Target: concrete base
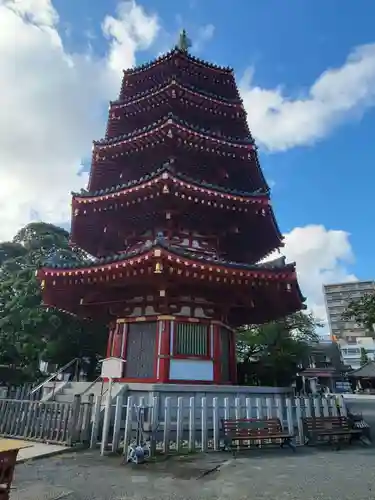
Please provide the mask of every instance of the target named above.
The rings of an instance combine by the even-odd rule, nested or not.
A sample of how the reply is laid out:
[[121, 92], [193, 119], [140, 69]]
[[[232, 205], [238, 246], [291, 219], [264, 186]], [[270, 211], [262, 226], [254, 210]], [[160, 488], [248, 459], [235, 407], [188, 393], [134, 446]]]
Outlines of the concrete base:
[[266, 398], [274, 401], [278, 399], [282, 407], [286, 406], [284, 402], [285, 398], [293, 395], [292, 388], [265, 387], [255, 386], [212, 385], [180, 384], [144, 384], [130, 383], [124, 385], [121, 393], [125, 399], [131, 395], [133, 398], [133, 404], [140, 404], [151, 407], [154, 399], [157, 396], [159, 419], [164, 419], [165, 399], [170, 398], [171, 419], [175, 419], [177, 412], [178, 398], [183, 398], [183, 406], [188, 407], [191, 403], [191, 398], [194, 398], [197, 415], [199, 415], [202, 407], [202, 399], [205, 398], [207, 407], [212, 409], [215, 397], [218, 405], [221, 409], [222, 418], [224, 418], [224, 407], [230, 408], [234, 411], [235, 406], [245, 408], [246, 404], [246, 400], [250, 399], [253, 406], [259, 399], [259, 406], [266, 407]]
[[[194, 396], [199, 397], [205, 397], [209, 399], [217, 396], [221, 399], [228, 398], [246, 398], [267, 397], [275, 395], [290, 395], [294, 392], [292, 388], [278, 387], [252, 386], [192, 384], [165, 384], [116, 382], [116, 396], [121, 392], [125, 395], [130, 396], [134, 396], [138, 402], [140, 397], [146, 398], [145, 403], [149, 402], [152, 397], [159, 396], [170, 397], [174, 399], [180, 396], [187, 398]], [[73, 401], [74, 395], [77, 394], [86, 395], [90, 394], [99, 395], [103, 392], [106, 392], [108, 384], [99, 381], [95, 383], [83, 382], [66, 382], [64, 387], [56, 387], [54, 393], [54, 399], [57, 401], [66, 402]], [[52, 390], [49, 386], [45, 393], [50, 394]]]
[[221, 385], [177, 384], [168, 384], [124, 383], [124, 389], [128, 394], [128, 396], [147, 397], [151, 397], [164, 395], [166, 397], [176, 398], [181, 396], [187, 398], [194, 396], [205, 397], [209, 399], [215, 397], [225, 398], [268, 397], [274, 395], [289, 395], [293, 393], [293, 388], [276, 387], [254, 386]]

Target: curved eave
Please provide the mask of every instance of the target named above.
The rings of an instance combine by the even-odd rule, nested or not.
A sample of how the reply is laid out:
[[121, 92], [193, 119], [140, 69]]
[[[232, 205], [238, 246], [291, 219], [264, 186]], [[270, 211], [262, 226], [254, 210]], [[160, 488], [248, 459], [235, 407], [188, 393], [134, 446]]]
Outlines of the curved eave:
[[233, 108], [242, 108], [242, 103], [239, 99], [234, 101], [221, 96], [215, 96], [201, 90], [195, 90], [188, 85], [179, 83], [177, 79], [170, 79], [165, 83], [161, 84], [128, 98], [118, 101], [111, 101], [110, 103], [112, 110], [125, 108], [139, 103], [164, 92], [172, 87], [176, 87], [189, 94], [197, 96], [202, 99], [208, 100], [221, 106], [225, 106]]
[[280, 229], [276, 220], [276, 218], [273, 210], [271, 206], [270, 208], [270, 215], [272, 222], [273, 225], [278, 238], [281, 243], [282, 246], [284, 246], [284, 243], [282, 243], [284, 239], [284, 237], [280, 230]]
[[139, 130], [135, 130], [134, 132], [113, 138], [103, 139], [99, 141], [93, 141], [94, 147], [101, 150], [104, 149], [116, 147], [125, 144], [130, 144], [140, 139], [151, 137], [156, 133], [168, 129], [167, 134], [172, 128], [181, 130], [193, 136], [214, 142], [215, 144], [228, 145], [232, 147], [246, 149], [254, 149], [254, 143], [245, 141], [241, 139], [233, 137], [227, 137], [210, 134], [202, 130], [183, 120], [180, 120], [176, 117], [169, 115], [159, 120], [150, 126]]
[[[105, 259], [83, 267], [72, 266], [63, 268], [53, 267], [46, 267], [39, 270], [38, 275], [43, 293], [44, 304], [48, 307], [58, 308], [65, 312], [87, 316], [105, 314], [105, 306], [103, 310], [92, 305], [94, 309], [86, 314], [85, 307], [91, 303], [85, 299], [88, 293], [103, 297], [104, 303], [110, 305], [111, 299], [104, 300], [107, 292], [124, 289], [131, 290], [133, 286], [153, 287], [156, 289], [165, 287], [165, 277], [174, 280], [177, 286], [183, 286], [183, 283], [195, 284], [199, 287], [213, 288], [226, 287], [227, 293], [232, 286], [243, 291], [245, 303], [239, 307], [245, 307], [249, 318], [259, 317], [259, 321], [266, 321], [273, 318], [267, 310], [260, 314], [259, 307], [251, 301], [251, 296], [256, 298], [258, 289], [262, 295], [277, 292], [273, 300], [280, 301], [274, 314], [288, 314], [301, 309], [303, 300], [297, 283], [294, 265], [287, 265], [282, 268], [273, 269], [236, 263], [217, 262], [212, 259], [200, 259], [181, 249], [166, 248], [159, 240], [154, 245], [131, 255], [123, 255], [114, 260]], [[239, 305], [228, 303], [235, 314]], [[244, 322], [234, 316], [233, 321]], [[253, 315], [254, 307], [259, 311]], [[232, 298], [239, 297], [237, 292]]]
[[131, 76], [139, 74], [149, 70], [155, 67], [163, 64], [177, 55], [185, 59], [196, 66], [210, 70], [230, 76], [233, 74], [233, 69], [229, 67], [222, 67], [205, 61], [195, 57], [184, 51], [175, 48], [170, 51], [156, 59], [149, 62], [145, 64], [124, 70], [123, 71], [124, 76]]
[[295, 269], [294, 264], [288, 264], [283, 267], [265, 267], [234, 262], [221, 261], [206, 257], [202, 257], [185, 250], [181, 247], [177, 249], [164, 243], [162, 238], [156, 240], [152, 245], [148, 245], [141, 249], [128, 254], [124, 253], [114, 257], [99, 259], [94, 263], [90, 262], [83, 266], [80, 264], [66, 264], [63, 266], [46, 266], [38, 270], [37, 275], [39, 279], [44, 279], [55, 276], [78, 276], [84, 274], [98, 273], [101, 274], [109, 272], [114, 273], [119, 272], [125, 267], [131, 268], [154, 261], [159, 262], [168, 262], [178, 264], [182, 266], [190, 266], [201, 271], [216, 272], [224, 275], [228, 273], [232, 276], [237, 278], [268, 279], [296, 280]]
[[[112, 190], [105, 192], [99, 192], [80, 194], [73, 194], [73, 204], [79, 205], [117, 199], [135, 193], [140, 193], [141, 190], [159, 185], [167, 186], [175, 184], [189, 191], [209, 196], [211, 198], [216, 198], [220, 200], [226, 200], [238, 203], [269, 205], [269, 198], [267, 193], [252, 193], [248, 192], [234, 193], [220, 186], [214, 185], [208, 187], [203, 184], [188, 178], [182, 174], [176, 173], [172, 173], [167, 167], [159, 171], [147, 177], [149, 178], [136, 181], [122, 187], [117, 187]], [[272, 213], [273, 221], [274, 217]]]
[[306, 310], [307, 308], [306, 304], [305, 303], [307, 299], [306, 298], [303, 294], [300, 287], [298, 280], [296, 278], [295, 286], [298, 297], [301, 304], [301, 309]]

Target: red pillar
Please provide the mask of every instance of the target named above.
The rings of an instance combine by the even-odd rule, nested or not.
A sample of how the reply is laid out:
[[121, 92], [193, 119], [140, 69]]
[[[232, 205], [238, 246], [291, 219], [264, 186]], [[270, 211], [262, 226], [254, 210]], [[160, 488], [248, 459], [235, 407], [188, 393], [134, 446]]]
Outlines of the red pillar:
[[235, 332], [233, 331], [228, 331], [229, 339], [229, 348], [230, 358], [229, 362], [230, 372], [230, 378], [233, 385], [237, 384], [237, 364], [236, 353]]
[[220, 327], [218, 324], [212, 323], [210, 329], [211, 327], [211, 334], [213, 338], [213, 351], [212, 355], [213, 359], [213, 370], [214, 380], [213, 380], [215, 384], [219, 384], [222, 382], [221, 359], [221, 354], [220, 331]]
[[121, 357], [122, 351], [123, 330], [124, 326], [121, 322], [121, 324], [116, 324], [113, 335], [112, 351], [111, 356], [116, 357]]
[[120, 330], [122, 331], [121, 336], [121, 350], [120, 357], [125, 360], [126, 360], [127, 347], [128, 333], [129, 324], [128, 323], [125, 323], [121, 324], [122, 329]]
[[116, 326], [115, 324], [111, 324], [109, 327], [109, 331], [107, 345], [106, 355], [107, 359], [108, 357], [112, 356], [113, 346], [114, 335]]
[[158, 357], [157, 361], [159, 364], [158, 377], [158, 381], [164, 383], [169, 382], [170, 352], [170, 342], [171, 318], [163, 319], [158, 319], [158, 351], [157, 355]]

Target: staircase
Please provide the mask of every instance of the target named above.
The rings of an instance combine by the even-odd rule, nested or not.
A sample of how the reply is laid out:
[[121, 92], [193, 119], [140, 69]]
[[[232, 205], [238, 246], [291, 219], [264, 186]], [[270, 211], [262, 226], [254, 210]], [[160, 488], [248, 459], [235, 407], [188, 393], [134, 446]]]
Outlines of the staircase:
[[[62, 381], [55, 382], [51, 381], [46, 383], [43, 387], [43, 394], [42, 401], [71, 402], [73, 402], [75, 395], [80, 395], [82, 402], [89, 402], [89, 395], [93, 395], [95, 400], [97, 396], [102, 396], [102, 407], [104, 406], [107, 399], [108, 391], [108, 382], [103, 382], [100, 380], [93, 382], [76, 382]], [[127, 384], [119, 383], [113, 383], [112, 386], [111, 398], [112, 400], [120, 394], [121, 390], [125, 388]]]
[[[99, 376], [94, 382], [78, 381], [69, 381], [68, 378], [71, 377], [72, 369], [79, 359], [75, 358], [62, 367], [43, 382], [36, 386], [30, 393], [30, 397], [42, 390], [41, 402], [73, 403], [75, 395], [80, 395], [82, 403], [88, 402], [90, 394], [94, 397], [94, 401], [101, 396], [101, 408], [103, 409], [106, 403], [108, 394], [108, 382], [103, 382]], [[127, 387], [125, 383], [112, 383], [111, 397], [112, 401]]]

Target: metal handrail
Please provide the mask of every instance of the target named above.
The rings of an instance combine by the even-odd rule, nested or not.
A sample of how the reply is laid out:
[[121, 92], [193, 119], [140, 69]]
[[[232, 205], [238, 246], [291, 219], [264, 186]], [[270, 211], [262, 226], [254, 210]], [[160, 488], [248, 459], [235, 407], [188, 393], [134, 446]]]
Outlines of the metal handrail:
[[38, 391], [39, 390], [47, 383], [51, 381], [58, 375], [68, 368], [77, 361], [79, 360], [79, 358], [75, 358], [69, 362], [54, 373], [41, 383], [31, 390], [29, 394], [31, 395]]
[[101, 378], [101, 376], [99, 376], [83, 391], [80, 395], [82, 396], [88, 392]]
[[108, 386], [103, 393], [104, 380], [103, 380], [101, 375], [100, 375], [80, 394], [82, 396], [88, 392], [94, 385], [95, 384], [100, 380], [102, 381], [101, 393], [100, 396], [103, 397], [108, 391]]

